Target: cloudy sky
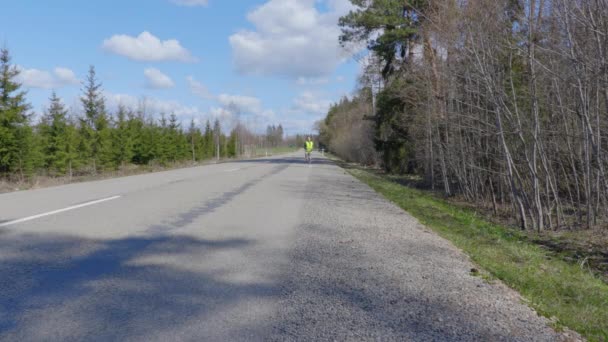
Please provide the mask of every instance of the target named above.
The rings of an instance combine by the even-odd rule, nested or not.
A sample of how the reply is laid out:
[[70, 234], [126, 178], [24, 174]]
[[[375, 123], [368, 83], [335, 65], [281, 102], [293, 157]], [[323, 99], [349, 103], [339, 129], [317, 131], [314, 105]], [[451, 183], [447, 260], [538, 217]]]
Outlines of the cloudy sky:
[[71, 0], [21, 0], [3, 2], [0, 14], [0, 39], [11, 51], [14, 61], [22, 70], [20, 79], [28, 91], [34, 110], [40, 113], [54, 88], [67, 105], [76, 108], [83, 79], [90, 65], [96, 66], [110, 109], [121, 103], [134, 107], [144, 99], [148, 109], [154, 112], [174, 112], [185, 121], [221, 117], [230, 122], [231, 113], [239, 111], [242, 118], [263, 127], [268, 123], [282, 123], [290, 133], [310, 131], [313, 122], [323, 117], [330, 103], [352, 91], [358, 68], [348, 53], [339, 47], [337, 19], [349, 11], [349, 0], [115, 0], [93, 1]]

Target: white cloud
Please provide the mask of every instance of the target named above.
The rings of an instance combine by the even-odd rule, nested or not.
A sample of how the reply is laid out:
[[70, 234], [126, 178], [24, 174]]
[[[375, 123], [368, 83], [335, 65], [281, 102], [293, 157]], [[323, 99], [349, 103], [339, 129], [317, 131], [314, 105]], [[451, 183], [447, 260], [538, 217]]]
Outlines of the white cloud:
[[[218, 96], [216, 100], [220, 106], [215, 106], [203, 111], [199, 106], [186, 105], [178, 101], [161, 99], [153, 97], [143, 96], [134, 96], [130, 94], [120, 93], [116, 93], [105, 91], [104, 96], [108, 110], [115, 113], [120, 105], [135, 111], [144, 110], [147, 115], [159, 120], [161, 112], [168, 116], [173, 113], [177, 116], [183, 127], [187, 127], [192, 119], [200, 126], [209, 120], [213, 123], [216, 118], [220, 120], [223, 132], [228, 132], [235, 126], [237, 117], [244, 123], [249, 125], [253, 129], [260, 129], [269, 124], [278, 122], [274, 110], [261, 109], [261, 102], [256, 98], [244, 96], [226, 95], [225, 94]], [[258, 101], [260, 108], [256, 113], [249, 111], [240, 111], [241, 116], [236, 114], [239, 109], [236, 105], [245, 106], [257, 105]], [[82, 110], [80, 101], [74, 97], [73, 108], [77, 113]], [[222, 103], [235, 103], [235, 106], [223, 106]]]
[[198, 81], [192, 76], [188, 76], [187, 79], [190, 90], [194, 95], [207, 100], [214, 100], [224, 109], [235, 113], [237, 112], [250, 114], [254, 114], [260, 116], [264, 116], [275, 115], [272, 111], [263, 108], [262, 102], [259, 98], [251, 96], [237, 95], [227, 94], [225, 93], [217, 95], [212, 94], [202, 83]]
[[188, 76], [187, 79], [188, 85], [190, 89], [193, 94], [204, 99], [213, 99], [213, 96], [205, 86], [194, 78], [193, 76]]
[[194, 7], [197, 6], [207, 6], [208, 4], [208, 0], [171, 0], [172, 3], [182, 6]]
[[232, 107], [212, 107], [209, 111], [209, 116], [210, 120], [219, 119], [222, 124], [223, 129], [229, 130], [235, 127], [238, 118], [241, 123], [245, 123], [249, 127], [255, 131], [261, 131], [269, 124], [277, 123], [276, 113], [272, 110], [265, 109], [255, 113], [253, 116], [241, 115], [243, 113], [236, 107]]
[[168, 115], [173, 113], [179, 118], [182, 123], [183, 127], [187, 127], [191, 119], [195, 118], [195, 123], [201, 123], [208, 119], [213, 122], [216, 118], [220, 120], [224, 131], [231, 129], [235, 123], [235, 114], [231, 109], [220, 107], [213, 107], [206, 111], [201, 110], [199, 107], [185, 105], [177, 101], [160, 99], [146, 96], [138, 97], [128, 94], [121, 94], [106, 92], [104, 94], [107, 106], [111, 111], [116, 111], [120, 104], [130, 109], [137, 110], [145, 110], [145, 113], [158, 119], [161, 113]]
[[29, 69], [18, 67], [20, 73], [17, 78], [17, 81], [21, 83], [26, 87], [31, 88], [35, 88], [50, 89], [79, 84], [79, 81], [72, 70], [64, 67], [55, 67], [52, 72], [36, 69], [35, 68]]
[[133, 37], [126, 35], [115, 35], [103, 41], [102, 48], [107, 51], [124, 56], [136, 61], [169, 61], [192, 62], [197, 61], [186, 48], [181, 46], [180, 42], [174, 39], [162, 41], [151, 33], [144, 31], [138, 37]]
[[217, 101], [224, 107], [231, 110], [240, 112], [257, 114], [263, 111], [261, 100], [255, 97], [238, 95], [221, 94], [217, 96]]
[[313, 93], [309, 91], [304, 91], [299, 96], [294, 99], [292, 110], [298, 112], [310, 114], [323, 115], [327, 114], [332, 102], [328, 100], [319, 98]]
[[80, 83], [74, 72], [70, 69], [62, 67], [57, 67], [54, 69], [54, 73], [58, 82], [58, 83], [66, 85], [75, 85]]
[[296, 84], [302, 86], [317, 85], [321, 85], [329, 83], [329, 78], [325, 77], [299, 77], [296, 82]]
[[36, 69], [22, 69], [16, 80], [24, 85], [24, 86], [32, 88], [43, 88], [48, 89], [53, 88], [55, 83], [52, 75], [50, 72]]
[[233, 128], [236, 123], [236, 113], [234, 108], [217, 107], [213, 107], [206, 111], [200, 110], [198, 107], [185, 105], [179, 102], [170, 100], [164, 100], [152, 97], [137, 97], [127, 94], [118, 94], [106, 92], [104, 95], [106, 99], [106, 104], [111, 111], [116, 111], [119, 105], [123, 105], [130, 109], [137, 110], [144, 109], [146, 114], [159, 119], [161, 112], [167, 115], [174, 114], [180, 119], [183, 128], [188, 126], [191, 119], [194, 119], [196, 124], [204, 123], [208, 118], [212, 123], [216, 119], [220, 120], [223, 132], [227, 132]]
[[210, 109], [209, 114], [212, 120], [218, 119], [220, 122], [225, 123], [231, 124], [234, 120], [234, 113], [230, 110], [225, 108], [219, 107], [214, 107]]
[[242, 119], [237, 112], [235, 108], [218, 107], [212, 107], [209, 112], [210, 119], [213, 120], [218, 119], [222, 125], [222, 129], [225, 132], [232, 130], [236, 126], [237, 122], [237, 117], [242, 123]]
[[266, 109], [256, 114], [260, 117], [267, 120], [275, 120], [276, 116], [276, 112], [274, 110]]
[[329, 12], [320, 12], [316, 7], [317, 0], [270, 0], [247, 15], [248, 19], [255, 27], [255, 31], [243, 30], [229, 37], [237, 70], [242, 73], [249, 74], [277, 75], [291, 77], [318, 77], [328, 75], [347, 57], [344, 51], [340, 48], [338, 40], [340, 29], [337, 24], [338, 18], [348, 12], [352, 6], [348, 0], [320, 0], [329, 7]]
[[170, 77], [163, 73], [159, 70], [155, 68], [148, 68], [144, 70], [144, 74], [147, 80], [147, 87], [154, 89], [165, 89], [174, 87], [174, 83]]
[[314, 131], [314, 122], [322, 118], [318, 117], [313, 120], [305, 119], [292, 119], [282, 120], [281, 123], [285, 131], [289, 134], [312, 134]]
[[193, 117], [198, 117], [204, 114], [197, 106], [188, 106], [176, 101], [170, 100], [166, 100], [150, 97], [137, 97], [127, 94], [118, 94], [106, 92], [104, 94], [108, 108], [111, 110], [115, 110], [120, 104], [132, 109], [145, 109], [146, 114], [156, 115], [162, 113], [169, 114], [173, 113], [185, 120], [188, 120]]

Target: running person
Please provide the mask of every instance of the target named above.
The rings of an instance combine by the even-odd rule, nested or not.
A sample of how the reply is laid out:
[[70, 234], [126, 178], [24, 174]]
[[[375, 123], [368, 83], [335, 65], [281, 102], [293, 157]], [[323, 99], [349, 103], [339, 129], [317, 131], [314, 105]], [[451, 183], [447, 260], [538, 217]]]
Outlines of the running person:
[[305, 143], [305, 157], [306, 161], [311, 162], [311, 154], [314, 148], [314, 143], [311, 138], [309, 135]]

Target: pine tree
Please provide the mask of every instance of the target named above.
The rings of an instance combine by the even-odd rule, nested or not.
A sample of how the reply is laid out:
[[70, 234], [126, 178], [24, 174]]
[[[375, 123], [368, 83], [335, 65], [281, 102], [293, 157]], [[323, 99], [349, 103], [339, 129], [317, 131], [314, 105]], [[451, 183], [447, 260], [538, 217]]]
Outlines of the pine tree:
[[150, 118], [146, 120], [142, 118], [142, 124], [141, 133], [137, 150], [141, 160], [141, 164], [148, 164], [153, 161], [159, 162], [161, 158], [161, 147], [163, 143], [163, 133], [161, 129], [154, 119]]
[[161, 112], [161, 116], [159, 120], [159, 125], [155, 131], [156, 135], [155, 140], [158, 142], [156, 146], [156, 150], [155, 154], [157, 158], [161, 165], [166, 165], [169, 160], [170, 160], [172, 152], [170, 133], [167, 120], [165, 114]]
[[187, 139], [190, 145], [191, 152], [193, 164], [197, 159], [197, 155], [199, 160], [202, 159], [201, 153], [202, 149], [200, 148], [202, 140], [200, 131], [197, 127], [193, 119], [191, 119], [190, 125], [188, 131]]
[[133, 151], [133, 133], [130, 128], [128, 116], [131, 116], [123, 105], [119, 105], [118, 111], [116, 115], [116, 126], [112, 133], [112, 145], [113, 163], [115, 167], [124, 167], [126, 164], [131, 162], [134, 154]]
[[266, 131], [266, 139], [269, 145], [271, 146], [275, 145], [273, 143], [273, 139], [274, 135], [273, 128], [271, 125], [268, 125]]
[[112, 160], [112, 152], [110, 122], [106, 112], [105, 103], [100, 84], [97, 79], [95, 69], [92, 65], [89, 70], [85, 84], [84, 95], [80, 98], [84, 109], [84, 116], [81, 120], [81, 131], [82, 139], [81, 146], [86, 157], [90, 158], [94, 173], [110, 164]]
[[28, 111], [30, 107], [25, 98], [26, 92], [20, 90], [21, 85], [14, 79], [19, 75], [19, 71], [15, 66], [11, 64], [11, 57], [8, 49], [4, 48], [0, 50], [0, 175], [7, 175], [13, 172], [18, 172], [23, 180], [25, 175], [33, 171], [33, 160], [32, 156], [33, 138]]
[[66, 163], [67, 169], [67, 173], [70, 179], [72, 178], [73, 174], [73, 170], [80, 166], [79, 153], [78, 146], [80, 137], [79, 136], [75, 120], [69, 117], [65, 133], [65, 151], [64, 149], [65, 154], [64, 159]]
[[211, 121], [207, 120], [205, 126], [204, 140], [203, 138], [205, 149], [205, 153], [204, 158], [213, 158], [214, 154], [215, 148], [213, 133], [210, 122]]
[[53, 91], [50, 99], [50, 104], [43, 117], [39, 126], [40, 137], [43, 144], [42, 151], [44, 163], [44, 167], [50, 170], [63, 173], [69, 170], [69, 161], [71, 157], [69, 151], [75, 146], [67, 146], [70, 142], [68, 138], [68, 114], [65, 107], [55, 92]]
[[276, 136], [277, 140], [277, 144], [281, 144], [283, 141], [284, 136], [284, 132], [283, 128], [281, 124], [279, 124], [277, 128]]
[[229, 157], [234, 157], [238, 156], [237, 153], [237, 147], [238, 149], [237, 142], [237, 128], [236, 128], [231, 131], [231, 133], [226, 144], [226, 156]]
[[214, 123], [213, 130], [213, 135], [215, 146], [215, 155], [219, 160], [220, 155], [223, 155], [221, 148], [223, 145], [221, 129], [221, 125], [220, 124], [219, 119], [216, 119]]
[[145, 113], [141, 110], [136, 114], [131, 111], [129, 112], [128, 125], [128, 129], [132, 138], [133, 148], [133, 155], [132, 159], [133, 163], [140, 165], [147, 165], [154, 157], [154, 145], [149, 137], [153, 125], [154, 127], [154, 122], [146, 123]]
[[169, 156], [171, 162], [175, 162], [184, 159], [184, 152], [187, 151], [185, 142], [185, 138], [181, 129], [181, 125], [178, 120], [176, 115], [173, 113], [170, 115], [168, 128], [169, 146], [170, 151]]
[[413, 58], [413, 43], [419, 38], [418, 28], [423, 17], [419, 11], [423, 10], [430, 4], [429, 0], [379, 0], [372, 1], [356, 0], [350, 0], [357, 8], [339, 19], [339, 23], [342, 33], [339, 38], [341, 45], [356, 44], [363, 42], [367, 43], [368, 48], [376, 54], [385, 63], [381, 73], [385, 78], [399, 69], [397, 65], [403, 61], [410, 62]]

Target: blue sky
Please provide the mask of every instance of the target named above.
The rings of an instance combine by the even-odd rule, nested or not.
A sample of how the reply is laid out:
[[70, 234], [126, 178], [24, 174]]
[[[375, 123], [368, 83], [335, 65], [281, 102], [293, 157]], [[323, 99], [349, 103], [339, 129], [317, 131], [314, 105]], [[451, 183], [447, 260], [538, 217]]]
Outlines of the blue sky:
[[337, 19], [351, 9], [349, 0], [114, 0], [98, 1], [52, 0], [3, 1], [0, 13], [0, 39], [10, 50], [14, 61], [22, 70], [20, 80], [28, 91], [28, 97], [36, 113], [42, 111], [53, 88], [76, 115], [79, 111], [78, 100], [82, 81], [90, 64], [95, 66], [111, 111], [119, 102], [134, 108], [143, 102], [151, 113], [174, 112], [184, 121], [219, 117], [228, 125], [233, 124], [236, 113], [253, 128], [260, 129], [266, 125], [282, 123], [289, 133], [309, 132], [314, 122], [323, 117], [330, 103], [353, 91], [359, 67], [339, 45]]

